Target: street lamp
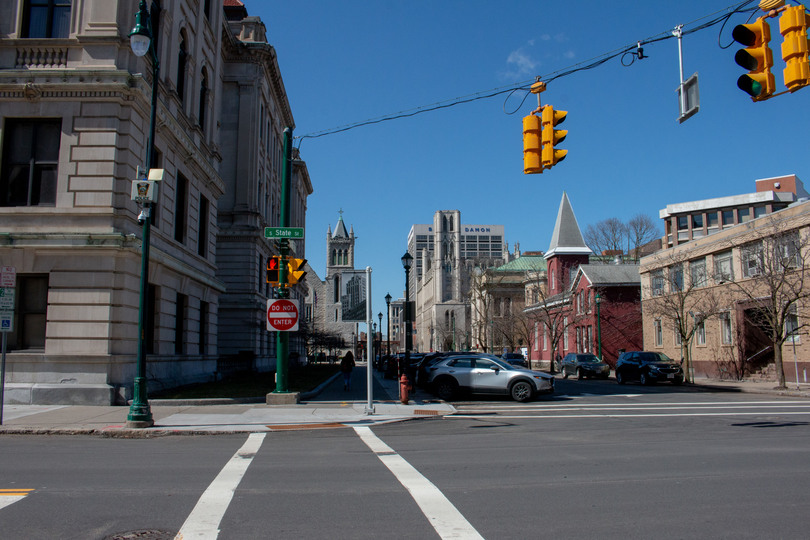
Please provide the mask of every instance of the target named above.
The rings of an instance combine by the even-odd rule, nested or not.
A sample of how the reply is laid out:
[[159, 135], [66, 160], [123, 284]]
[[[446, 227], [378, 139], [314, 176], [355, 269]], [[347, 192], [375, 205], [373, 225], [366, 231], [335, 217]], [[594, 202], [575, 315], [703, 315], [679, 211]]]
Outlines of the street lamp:
[[369, 351], [370, 350], [372, 354], [372, 358], [374, 357], [374, 353], [376, 348], [376, 333], [377, 327], [376, 323], [372, 323], [372, 330], [371, 334], [370, 339], [367, 339], [367, 343], [370, 347]]
[[[152, 426], [154, 423], [147, 396], [146, 361], [146, 317], [149, 309], [147, 297], [149, 254], [151, 225], [150, 221], [151, 203], [145, 202], [138, 218], [143, 227], [142, 245], [138, 335], [137, 370], [133, 385], [133, 398], [127, 418], [127, 428], [144, 428]], [[154, 45], [150, 14], [145, 1], [140, 0], [135, 26], [129, 34], [132, 52], [140, 58], [148, 53], [152, 64], [152, 85], [150, 126], [146, 149], [146, 175], [148, 179], [152, 161], [155, 132], [159, 68], [159, 64]]]
[[390, 340], [391, 336], [390, 334], [391, 330], [390, 321], [390, 303], [392, 299], [391, 294], [386, 294], [385, 299], [387, 307], [387, 333], [388, 337], [387, 346], [387, 354], [389, 357], [391, 353], [390, 348]]
[[598, 355], [601, 361], [602, 359], [602, 352], [601, 329], [601, 324], [600, 305], [602, 300], [601, 296], [598, 291], [595, 296], [595, 301], [597, 309], [597, 328], [598, 350]]
[[410, 301], [409, 274], [412, 264], [413, 258], [411, 254], [406, 251], [401, 260], [405, 273], [405, 330], [406, 334], [405, 339], [405, 346], [404, 365], [400, 365], [400, 376], [404, 374], [406, 367], [410, 366], [410, 352], [412, 345], [412, 317]]

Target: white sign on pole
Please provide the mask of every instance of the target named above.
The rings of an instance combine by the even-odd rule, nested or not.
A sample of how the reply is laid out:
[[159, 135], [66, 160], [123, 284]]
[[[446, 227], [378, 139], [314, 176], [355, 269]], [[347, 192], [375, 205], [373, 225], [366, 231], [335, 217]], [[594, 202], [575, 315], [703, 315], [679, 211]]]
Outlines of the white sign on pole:
[[5, 311], [9, 310], [13, 311], [14, 307], [15, 293], [15, 288], [4, 288], [0, 288], [0, 311]]
[[9, 332], [13, 331], [13, 311], [0, 311], [0, 332]]
[[0, 287], [9, 288], [15, 287], [16, 283], [16, 271], [15, 267], [7, 266], [3, 266], [0, 270]]

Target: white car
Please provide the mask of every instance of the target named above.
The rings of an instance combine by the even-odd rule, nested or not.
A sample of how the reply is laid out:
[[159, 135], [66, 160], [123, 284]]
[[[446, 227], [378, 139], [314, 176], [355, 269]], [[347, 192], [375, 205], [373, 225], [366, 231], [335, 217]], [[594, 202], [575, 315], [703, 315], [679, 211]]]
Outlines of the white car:
[[540, 394], [554, 393], [554, 377], [546, 373], [515, 367], [500, 359], [491, 356], [471, 354], [448, 357], [431, 366], [429, 371], [428, 384], [440, 399], [450, 400], [457, 396], [461, 390], [476, 394], [496, 394], [509, 395], [516, 401], [525, 402]]

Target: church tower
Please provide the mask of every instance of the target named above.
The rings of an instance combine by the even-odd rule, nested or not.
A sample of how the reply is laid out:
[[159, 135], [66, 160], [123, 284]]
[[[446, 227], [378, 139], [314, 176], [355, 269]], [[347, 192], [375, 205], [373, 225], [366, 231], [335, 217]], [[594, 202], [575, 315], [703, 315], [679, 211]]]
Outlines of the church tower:
[[326, 278], [328, 279], [335, 274], [339, 273], [344, 270], [350, 270], [354, 269], [354, 259], [355, 237], [354, 232], [352, 227], [350, 232], [347, 232], [342, 216], [343, 211], [341, 210], [338, 222], [333, 233], [330, 226], [327, 232], [327, 240], [326, 244], [327, 252], [327, 261]]
[[553, 296], [563, 292], [570, 287], [572, 277], [580, 265], [588, 263], [592, 252], [585, 242], [567, 195], [564, 191], [560, 205], [549, 249], [544, 256], [547, 262], [548, 288], [548, 295]]

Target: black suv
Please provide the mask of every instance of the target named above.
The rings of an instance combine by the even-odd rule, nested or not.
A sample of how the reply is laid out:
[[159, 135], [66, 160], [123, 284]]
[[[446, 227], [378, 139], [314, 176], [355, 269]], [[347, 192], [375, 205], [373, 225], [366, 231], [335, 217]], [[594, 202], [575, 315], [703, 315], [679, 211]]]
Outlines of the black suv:
[[655, 352], [635, 351], [621, 353], [618, 359], [615, 370], [617, 383], [621, 384], [633, 380], [639, 380], [643, 385], [652, 384], [659, 381], [667, 381], [679, 386], [684, 380], [684, 375], [681, 365], [671, 359], [664, 354]]

